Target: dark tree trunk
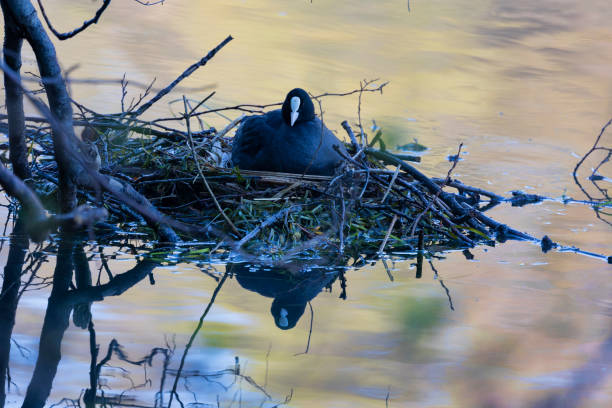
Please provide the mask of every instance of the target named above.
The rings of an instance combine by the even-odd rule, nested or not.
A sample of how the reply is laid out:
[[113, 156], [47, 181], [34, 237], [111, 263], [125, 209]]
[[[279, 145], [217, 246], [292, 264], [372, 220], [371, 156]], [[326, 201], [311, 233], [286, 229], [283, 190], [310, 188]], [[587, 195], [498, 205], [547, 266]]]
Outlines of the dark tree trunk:
[[[14, 173], [23, 180], [30, 178], [31, 174], [28, 164], [27, 157], [27, 147], [25, 139], [25, 124], [23, 100], [23, 94], [21, 88], [5, 73], [4, 80], [7, 113], [9, 118], [8, 122], [9, 132], [8, 131], [10, 158]], [[11, 13], [7, 12], [4, 0], [1, 4], [3, 10], [5, 34], [4, 45], [3, 51], [5, 64], [16, 73], [17, 77], [20, 78], [21, 60], [21, 51], [23, 42], [23, 38], [16, 23], [13, 19]]]
[[47, 34], [31, 2], [27, 0], [2, 0], [2, 7], [5, 16], [9, 15], [17, 24], [21, 34], [29, 43], [35, 54], [40, 74], [43, 81], [51, 112], [65, 132], [53, 132], [54, 150], [59, 169], [60, 183], [60, 203], [62, 212], [72, 211], [76, 206], [76, 189], [72, 181], [80, 170], [80, 165], [74, 161], [70, 155], [71, 149], [75, 148], [67, 136], [73, 134], [72, 123], [72, 109], [70, 100], [56, 55], [54, 46]]

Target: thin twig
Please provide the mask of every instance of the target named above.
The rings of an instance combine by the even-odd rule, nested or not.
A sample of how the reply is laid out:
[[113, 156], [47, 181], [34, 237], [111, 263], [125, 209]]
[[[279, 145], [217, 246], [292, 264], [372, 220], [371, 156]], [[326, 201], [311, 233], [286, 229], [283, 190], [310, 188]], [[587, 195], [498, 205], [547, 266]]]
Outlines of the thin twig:
[[396, 214], [394, 214], [392, 220], [386, 233], [384, 239], [379, 248], [378, 253], [379, 255], [383, 253], [388, 240], [391, 234], [398, 217]]
[[349, 124], [348, 121], [344, 120], [340, 125], [344, 128], [348, 135], [355, 150], [356, 151], [360, 150], [359, 149], [359, 144], [354, 134], [354, 133]]
[[224, 128], [220, 131], [215, 134], [216, 139], [224, 137], [227, 133], [240, 123], [240, 122], [247, 116], [243, 114], [238, 117], [231, 122]]
[[382, 204], [383, 204], [392, 188], [399, 173], [400, 169], [400, 167], [396, 165], [396, 169], [392, 176], [391, 180], [387, 188], [386, 189], [384, 194], [380, 202]]
[[81, 27], [79, 27], [69, 32], [63, 33], [59, 33], [53, 26], [50, 21], [42, 4], [41, 0], [37, 0], [42, 14], [45, 21], [48, 27], [53, 34], [60, 40], [65, 40], [73, 37], [83, 31], [92, 24], [96, 24], [99, 20], [101, 16], [110, 4], [111, 0], [103, 0], [103, 3], [100, 7], [96, 12], [93, 18], [84, 22]]
[[280, 219], [291, 212], [301, 209], [303, 207], [300, 205], [285, 208], [269, 217], [255, 228], [243, 237], [236, 245], [239, 248], [243, 246], [247, 242], [258, 234], [262, 230]]

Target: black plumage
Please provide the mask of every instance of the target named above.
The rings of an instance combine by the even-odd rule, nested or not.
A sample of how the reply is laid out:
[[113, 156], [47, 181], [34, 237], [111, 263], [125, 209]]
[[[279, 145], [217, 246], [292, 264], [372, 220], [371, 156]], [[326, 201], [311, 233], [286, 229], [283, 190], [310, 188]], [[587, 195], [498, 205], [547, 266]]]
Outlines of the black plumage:
[[336, 144], [341, 151], [346, 153], [343, 143], [315, 116], [314, 106], [308, 94], [303, 89], [297, 88], [288, 93], [281, 109], [272, 111], [260, 116], [251, 116], [244, 119], [235, 136], [232, 148], [232, 163], [240, 169], [283, 172], [301, 174], [332, 175], [337, 167], [342, 163], [343, 159], [334, 148]]

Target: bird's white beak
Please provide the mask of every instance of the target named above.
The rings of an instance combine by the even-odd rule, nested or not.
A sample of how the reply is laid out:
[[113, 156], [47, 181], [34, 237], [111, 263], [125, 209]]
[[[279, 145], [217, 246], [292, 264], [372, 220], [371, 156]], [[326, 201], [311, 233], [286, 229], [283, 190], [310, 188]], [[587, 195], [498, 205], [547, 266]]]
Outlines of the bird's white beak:
[[286, 309], [282, 308], [281, 307], [280, 314], [279, 325], [282, 327], [286, 327], [289, 325], [288, 318], [287, 320], [288, 313]]
[[296, 121], [298, 118], [299, 114], [298, 110], [300, 105], [300, 98], [296, 96], [295, 96], [291, 98], [290, 103], [291, 109], [290, 122], [290, 126], [293, 126]]

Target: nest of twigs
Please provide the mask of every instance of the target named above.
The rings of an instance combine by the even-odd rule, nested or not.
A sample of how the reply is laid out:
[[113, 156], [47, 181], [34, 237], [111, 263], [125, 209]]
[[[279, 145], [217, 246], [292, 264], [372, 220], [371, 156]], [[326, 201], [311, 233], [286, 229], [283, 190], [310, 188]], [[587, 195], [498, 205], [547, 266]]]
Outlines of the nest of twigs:
[[[452, 166], [446, 178], [438, 179], [427, 177], [406, 161], [419, 159], [374, 148], [381, 135], [380, 128], [370, 144], [357, 142], [348, 124], [342, 123], [352, 141], [346, 145], [350, 155], [334, 177], [249, 171], [230, 167], [232, 137], [228, 135], [228, 130], [181, 134], [149, 134], [142, 128], [108, 126], [99, 117], [94, 126], [99, 138], [90, 144], [98, 149], [101, 164], [100, 171], [129, 182], [161, 211], [182, 222], [194, 225], [213, 226], [231, 236], [245, 249], [283, 255], [317, 246], [324, 241], [326, 249], [354, 255], [363, 254], [373, 255], [385, 252], [411, 252], [429, 248], [464, 248], [510, 238], [523, 239], [532, 238], [484, 216], [483, 211], [501, 201], [502, 197], [451, 179]], [[57, 174], [55, 162], [50, 154], [52, 144], [50, 134], [39, 130], [28, 134], [35, 145], [32, 150], [34, 167], [33, 172], [39, 194], [55, 199]], [[111, 222], [124, 230], [151, 231], [140, 217], [118, 200], [107, 194], [100, 196], [93, 193], [82, 195], [82, 200], [99, 205], [101, 200], [111, 215]]]

